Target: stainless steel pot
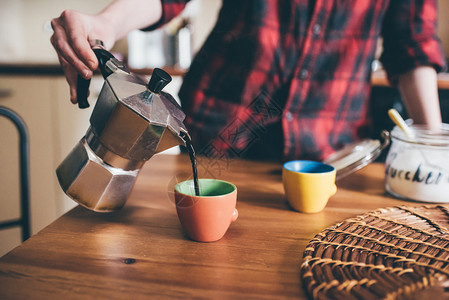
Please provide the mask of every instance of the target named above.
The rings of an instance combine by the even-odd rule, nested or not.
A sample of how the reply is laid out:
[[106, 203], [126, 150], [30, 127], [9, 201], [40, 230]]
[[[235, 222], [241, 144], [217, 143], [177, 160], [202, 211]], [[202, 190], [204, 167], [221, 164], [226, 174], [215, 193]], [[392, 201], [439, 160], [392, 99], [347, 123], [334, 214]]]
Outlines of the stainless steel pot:
[[[184, 137], [188, 137], [188, 133], [183, 123], [185, 116], [180, 107], [171, 95], [161, 90], [172, 80], [170, 76], [164, 71], [160, 69], [155, 69], [148, 84], [138, 77], [130, 73], [127, 67], [97, 43], [93, 48], [99, 62], [99, 67], [105, 81], [90, 119], [90, 126], [85, 135], [58, 167], [56, 172], [60, 184], [65, 193], [80, 204], [92, 210], [104, 212], [113, 211], [121, 208], [125, 203], [131, 191], [137, 176], [144, 163], [157, 153], [177, 145], [185, 145]], [[87, 98], [89, 82], [79, 77], [78, 82], [78, 101], [81, 108], [88, 107]]]

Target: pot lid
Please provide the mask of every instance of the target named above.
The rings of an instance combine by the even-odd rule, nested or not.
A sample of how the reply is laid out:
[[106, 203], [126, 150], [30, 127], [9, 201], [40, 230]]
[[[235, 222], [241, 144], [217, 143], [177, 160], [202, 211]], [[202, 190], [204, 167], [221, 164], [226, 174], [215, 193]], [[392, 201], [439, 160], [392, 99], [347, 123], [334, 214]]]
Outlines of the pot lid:
[[390, 141], [389, 131], [383, 131], [381, 135], [382, 141], [378, 140], [366, 139], [351, 145], [345, 147], [331, 155], [323, 162], [330, 165], [332, 165], [336, 170], [336, 180], [340, 179], [364, 167], [378, 158], [381, 153], [388, 145]]

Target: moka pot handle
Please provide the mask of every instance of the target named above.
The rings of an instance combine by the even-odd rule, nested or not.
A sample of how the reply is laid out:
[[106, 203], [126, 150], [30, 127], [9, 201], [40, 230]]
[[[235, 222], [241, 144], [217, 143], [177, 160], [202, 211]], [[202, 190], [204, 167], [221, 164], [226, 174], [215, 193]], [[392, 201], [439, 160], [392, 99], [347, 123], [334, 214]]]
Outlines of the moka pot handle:
[[[98, 41], [99, 44], [92, 45], [92, 48], [98, 60], [99, 64], [99, 68], [104, 79], [105, 79], [112, 73], [110, 69], [106, 68], [106, 63], [111, 59], [115, 58], [111, 53], [103, 48], [102, 42]], [[80, 75], [78, 73], [77, 82], [77, 99], [78, 105], [80, 109], [88, 108], [90, 106], [87, 100], [89, 92], [90, 79], [85, 79]]]

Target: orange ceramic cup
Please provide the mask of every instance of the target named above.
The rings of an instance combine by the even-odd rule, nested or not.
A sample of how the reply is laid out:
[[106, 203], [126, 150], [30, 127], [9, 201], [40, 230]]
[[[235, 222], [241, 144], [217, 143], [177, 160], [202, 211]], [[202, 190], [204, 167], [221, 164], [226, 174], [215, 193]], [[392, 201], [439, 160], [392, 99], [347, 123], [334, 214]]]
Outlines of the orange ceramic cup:
[[195, 196], [193, 180], [189, 180], [178, 183], [175, 187], [175, 200], [178, 217], [185, 232], [193, 240], [203, 242], [212, 242], [221, 239], [229, 228], [230, 224], [236, 220], [238, 216], [238, 212], [236, 208], [237, 194], [237, 189], [235, 185], [225, 181], [213, 179], [199, 179], [200, 196]]

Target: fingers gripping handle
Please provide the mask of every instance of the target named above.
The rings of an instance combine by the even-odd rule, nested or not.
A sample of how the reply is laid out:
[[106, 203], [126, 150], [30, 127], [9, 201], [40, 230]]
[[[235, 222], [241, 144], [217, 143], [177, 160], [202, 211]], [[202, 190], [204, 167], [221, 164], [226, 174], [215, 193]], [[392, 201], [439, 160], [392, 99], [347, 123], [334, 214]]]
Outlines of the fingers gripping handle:
[[[104, 49], [101, 41], [96, 41], [92, 44], [92, 48], [98, 60], [100, 70], [104, 79], [112, 73], [106, 67], [106, 62], [115, 57], [111, 53]], [[90, 106], [87, 99], [89, 94], [90, 79], [85, 79], [80, 75], [78, 75], [77, 80], [77, 99], [78, 105], [80, 109], [88, 108]]]

